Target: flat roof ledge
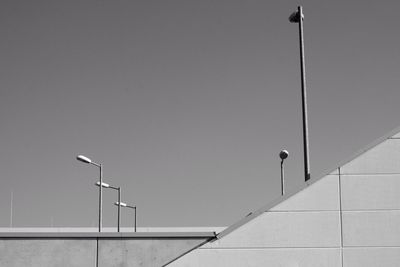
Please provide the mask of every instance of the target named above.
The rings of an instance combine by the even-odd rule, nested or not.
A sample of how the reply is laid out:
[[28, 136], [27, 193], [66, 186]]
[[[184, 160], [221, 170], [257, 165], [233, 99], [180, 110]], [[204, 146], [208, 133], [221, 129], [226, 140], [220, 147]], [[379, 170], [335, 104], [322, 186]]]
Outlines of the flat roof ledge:
[[141, 239], [150, 238], [194, 238], [212, 238], [216, 236], [216, 232], [135, 232], [137, 233], [129, 232], [111, 232], [113, 233], [107, 232], [46, 232], [0, 232], [0, 239], [5, 238], [136, 238]]

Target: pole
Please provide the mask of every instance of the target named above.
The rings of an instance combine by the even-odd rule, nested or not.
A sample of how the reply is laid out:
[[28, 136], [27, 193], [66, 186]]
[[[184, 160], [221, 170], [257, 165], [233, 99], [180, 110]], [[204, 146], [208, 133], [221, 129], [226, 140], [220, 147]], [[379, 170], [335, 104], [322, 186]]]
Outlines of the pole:
[[119, 202], [118, 209], [118, 232], [120, 232], [120, 219], [121, 215], [120, 211], [121, 207], [120, 202], [121, 204], [121, 187], [118, 187], [118, 204]]
[[281, 163], [281, 195], [284, 195], [285, 194], [284, 187], [284, 161], [282, 158]]
[[303, 25], [303, 17], [302, 6], [298, 6], [299, 29], [300, 51], [301, 78], [302, 92], [302, 108], [303, 130], [303, 135], [304, 157], [304, 163], [305, 181], [307, 182], [310, 178], [309, 154], [308, 130], [307, 102], [306, 89], [305, 61], [304, 56], [304, 48]]
[[10, 228], [14, 227], [13, 226], [13, 191], [11, 191], [11, 195], [10, 208]]
[[99, 164], [100, 176], [99, 181], [100, 179], [99, 190], [99, 214], [98, 231], [101, 232], [102, 230], [102, 190], [103, 186], [102, 185], [103, 175], [102, 164]]
[[137, 207], [136, 206], [134, 207], [135, 211], [135, 218], [134, 219], [135, 221], [134, 224], [135, 222], [134, 227], [134, 232], [137, 232]]

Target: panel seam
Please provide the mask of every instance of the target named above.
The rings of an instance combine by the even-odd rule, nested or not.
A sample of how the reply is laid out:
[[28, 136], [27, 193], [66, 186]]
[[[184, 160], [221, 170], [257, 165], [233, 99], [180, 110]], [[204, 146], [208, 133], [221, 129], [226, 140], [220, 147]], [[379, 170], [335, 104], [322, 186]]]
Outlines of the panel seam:
[[300, 247], [202, 247], [198, 249], [201, 250], [316, 250], [314, 249], [321, 250], [326, 250], [339, 249], [341, 248], [337, 246], [317, 247], [304, 247], [298, 246]]
[[342, 206], [342, 199], [341, 180], [341, 171], [340, 167], [338, 167], [338, 171], [339, 187], [339, 208], [340, 226], [340, 248], [341, 262], [341, 266], [344, 267], [344, 263], [343, 248], [343, 225]]

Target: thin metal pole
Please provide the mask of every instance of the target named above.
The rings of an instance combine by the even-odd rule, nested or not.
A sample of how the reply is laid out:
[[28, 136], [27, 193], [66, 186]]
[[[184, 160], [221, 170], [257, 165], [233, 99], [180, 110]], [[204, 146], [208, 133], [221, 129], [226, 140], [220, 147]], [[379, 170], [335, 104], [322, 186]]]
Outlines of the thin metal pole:
[[120, 211], [121, 207], [120, 202], [121, 204], [121, 187], [118, 187], [118, 204], [119, 202], [118, 209], [118, 232], [120, 232], [120, 223], [121, 213]]
[[14, 227], [13, 226], [13, 191], [11, 191], [11, 195], [10, 208], [10, 228]]
[[135, 211], [135, 221], [134, 228], [134, 232], [137, 232], [137, 207], [136, 206], [134, 207]]
[[99, 237], [97, 237], [96, 240], [96, 257], [95, 266], [98, 267], [99, 267]]
[[102, 190], [103, 186], [102, 185], [103, 175], [102, 164], [99, 164], [100, 175], [99, 193], [99, 214], [98, 231], [101, 232], [102, 230]]
[[303, 26], [303, 17], [302, 6], [298, 6], [299, 26], [300, 51], [301, 74], [302, 96], [302, 106], [303, 128], [303, 134], [304, 156], [304, 163], [305, 181], [307, 182], [310, 178], [309, 154], [308, 130], [307, 104], [306, 87], [305, 61], [304, 56], [304, 49]]
[[282, 158], [281, 163], [281, 195], [284, 195], [285, 194], [284, 187], [284, 161]]

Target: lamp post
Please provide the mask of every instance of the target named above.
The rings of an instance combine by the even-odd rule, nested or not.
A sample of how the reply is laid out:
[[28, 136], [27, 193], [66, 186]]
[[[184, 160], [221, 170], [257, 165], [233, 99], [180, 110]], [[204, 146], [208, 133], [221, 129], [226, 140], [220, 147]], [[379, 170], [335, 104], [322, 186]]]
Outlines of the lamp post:
[[279, 155], [281, 159], [281, 195], [283, 195], [285, 194], [284, 183], [284, 160], [289, 156], [289, 152], [286, 150], [282, 150]]
[[301, 80], [302, 90], [302, 108], [303, 130], [303, 135], [304, 157], [304, 163], [305, 181], [307, 182], [310, 178], [309, 154], [308, 131], [307, 105], [306, 88], [305, 62], [304, 61], [304, 49], [303, 26], [303, 22], [304, 16], [302, 10], [302, 6], [298, 6], [298, 10], [290, 15], [289, 20], [292, 23], [299, 23], [299, 31], [300, 53]]
[[134, 232], [137, 232], [137, 207], [135, 206], [131, 206], [125, 203], [118, 201], [119, 202], [115, 202], [114, 204], [121, 207], [134, 209]]
[[[98, 167], [99, 169], [99, 184], [102, 184], [103, 172], [102, 168], [102, 164], [99, 164], [94, 162], [89, 158], [82, 155], [79, 155], [75, 158], [78, 160], [84, 163], [93, 165]], [[99, 199], [98, 226], [98, 231], [101, 232], [102, 228], [102, 186], [99, 186]]]
[[[102, 187], [107, 188], [113, 189], [118, 191], [118, 202], [122, 201], [121, 200], [121, 187], [116, 187], [104, 182], [102, 183]], [[121, 215], [120, 210], [120, 206], [118, 206], [118, 211], [117, 228], [117, 232], [120, 232], [120, 219]], [[99, 186], [100, 186], [100, 183], [98, 182], [94, 185]]]

